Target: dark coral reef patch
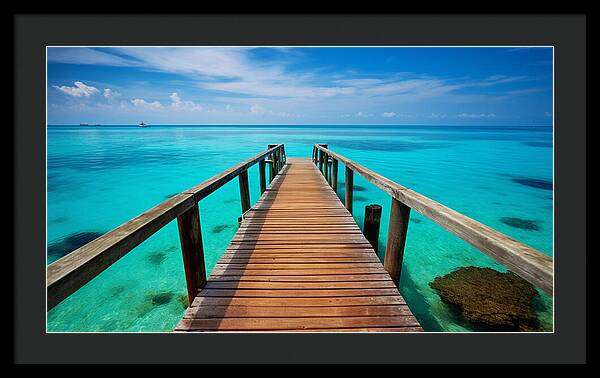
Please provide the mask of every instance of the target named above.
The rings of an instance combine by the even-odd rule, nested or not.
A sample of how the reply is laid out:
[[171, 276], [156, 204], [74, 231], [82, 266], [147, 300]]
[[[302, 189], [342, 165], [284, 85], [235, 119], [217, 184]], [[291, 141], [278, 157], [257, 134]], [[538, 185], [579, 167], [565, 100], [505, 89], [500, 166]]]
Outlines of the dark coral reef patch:
[[158, 251], [150, 253], [147, 257], [146, 255], [146, 260], [151, 264], [156, 265], [160, 265], [166, 258], [166, 254], [167, 253], [159, 251]]
[[545, 190], [551, 190], [553, 189], [553, 185], [551, 180], [538, 179], [530, 178], [513, 178], [512, 181], [519, 184], [530, 187]]
[[429, 285], [438, 292], [443, 301], [450, 304], [466, 321], [474, 326], [483, 330], [498, 331], [538, 331], [542, 329], [537, 316], [532, 306], [532, 300], [539, 294], [534, 286], [512, 272], [501, 273], [493, 269], [469, 266], [460, 268], [444, 276], [436, 277]]
[[514, 217], [501, 217], [500, 221], [512, 227], [527, 230], [535, 231], [539, 230], [539, 224], [538, 226], [539, 221], [533, 220], [528, 220], [520, 218]]
[[220, 233], [226, 230], [227, 229], [235, 227], [233, 225], [225, 224], [219, 224], [221, 225], [217, 225], [211, 228], [211, 232], [217, 234], [215, 233]]
[[68, 235], [56, 242], [49, 245], [47, 251], [49, 256], [52, 256], [56, 258], [59, 258], [64, 256], [78, 248], [103, 235], [103, 232], [77, 232]]

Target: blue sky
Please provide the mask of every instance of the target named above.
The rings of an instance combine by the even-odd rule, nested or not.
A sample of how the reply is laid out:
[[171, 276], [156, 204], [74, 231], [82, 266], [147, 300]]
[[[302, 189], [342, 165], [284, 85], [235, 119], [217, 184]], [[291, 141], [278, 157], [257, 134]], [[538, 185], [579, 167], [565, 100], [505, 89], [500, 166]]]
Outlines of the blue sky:
[[125, 48], [75, 47], [48, 47], [47, 94], [48, 124], [136, 124], [142, 121], [149, 124], [388, 124], [493, 125], [552, 125], [552, 48], [335, 48], [129, 47]]

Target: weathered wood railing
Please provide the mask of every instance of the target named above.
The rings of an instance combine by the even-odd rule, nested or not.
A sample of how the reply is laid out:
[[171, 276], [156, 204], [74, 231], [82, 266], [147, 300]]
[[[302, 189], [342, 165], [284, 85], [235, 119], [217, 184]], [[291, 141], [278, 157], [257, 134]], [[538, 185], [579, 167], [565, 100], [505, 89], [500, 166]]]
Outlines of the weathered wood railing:
[[218, 174], [199, 184], [172, 197], [133, 219], [114, 229], [47, 266], [47, 310], [49, 310], [90, 281], [130, 251], [174, 219], [177, 219], [185, 272], [189, 304], [193, 300], [198, 290], [206, 284], [206, 276], [198, 203], [203, 199], [234, 178], [239, 177], [242, 214], [250, 209], [250, 200], [247, 170], [255, 164], [259, 162], [260, 188], [262, 194], [266, 190], [265, 173], [266, 163], [270, 166], [270, 183], [284, 165], [286, 160], [284, 145], [269, 145], [268, 149]]
[[491, 228], [414, 191], [400, 185], [335, 152], [328, 149], [326, 144], [315, 144], [313, 148], [313, 161], [319, 168], [326, 179], [332, 178], [330, 185], [337, 191], [337, 172], [338, 160], [346, 166], [345, 195], [345, 206], [352, 214], [353, 190], [353, 172], [357, 173], [373, 184], [386, 192], [392, 197], [392, 201], [384, 262], [384, 266], [398, 285], [401, 271], [410, 211], [413, 209], [486, 254], [526, 280], [552, 295], [553, 291], [553, 259], [546, 255]]

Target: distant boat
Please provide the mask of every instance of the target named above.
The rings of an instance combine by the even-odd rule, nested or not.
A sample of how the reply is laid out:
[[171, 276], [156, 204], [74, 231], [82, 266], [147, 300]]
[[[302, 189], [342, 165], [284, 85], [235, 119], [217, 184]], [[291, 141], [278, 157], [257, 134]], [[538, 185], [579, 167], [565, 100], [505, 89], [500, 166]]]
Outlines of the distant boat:
[[81, 123], [78, 125], [83, 126], [87, 126], [90, 124], [86, 123]]
[[139, 127], [146, 127], [149, 126], [142, 121], [139, 125]]

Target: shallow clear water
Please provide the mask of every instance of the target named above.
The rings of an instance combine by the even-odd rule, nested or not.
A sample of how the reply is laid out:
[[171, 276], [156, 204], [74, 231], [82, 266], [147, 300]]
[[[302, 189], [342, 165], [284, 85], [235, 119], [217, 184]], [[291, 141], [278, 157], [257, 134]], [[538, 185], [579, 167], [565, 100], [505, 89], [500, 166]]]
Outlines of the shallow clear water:
[[[367, 126], [158, 126], [146, 128], [107, 126], [90, 127], [50, 126], [48, 130], [48, 188], [47, 222], [48, 264], [80, 244], [123, 223], [176, 193], [186, 189], [266, 148], [267, 144], [284, 143], [288, 157], [310, 157], [313, 143], [328, 143], [331, 149], [391, 179], [552, 256], [552, 129], [547, 127]], [[175, 220], [48, 313], [48, 331], [170, 331], [183, 315], [186, 289], [176, 223]], [[469, 331], [474, 329], [460, 321], [428, 285], [434, 278], [462, 266], [487, 266], [504, 271], [502, 266], [413, 210], [409, 227], [400, 288], [411, 309], [427, 331]], [[236, 179], [200, 202], [201, 223], [208, 273], [212, 269], [235, 232], [241, 209]], [[390, 203], [389, 195], [355, 174], [354, 208], [356, 221], [362, 226], [365, 205], [375, 203], [383, 206], [379, 251], [384, 251]], [[544, 328], [552, 330], [552, 299], [543, 293], [535, 303]], [[256, 165], [249, 170], [252, 203], [259, 197], [258, 169]], [[521, 218], [529, 229], [512, 226], [501, 221], [502, 217]], [[344, 165], [340, 165], [339, 196], [343, 198]]]

